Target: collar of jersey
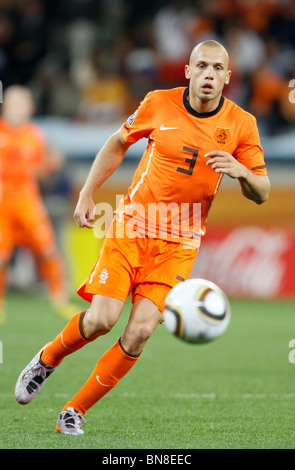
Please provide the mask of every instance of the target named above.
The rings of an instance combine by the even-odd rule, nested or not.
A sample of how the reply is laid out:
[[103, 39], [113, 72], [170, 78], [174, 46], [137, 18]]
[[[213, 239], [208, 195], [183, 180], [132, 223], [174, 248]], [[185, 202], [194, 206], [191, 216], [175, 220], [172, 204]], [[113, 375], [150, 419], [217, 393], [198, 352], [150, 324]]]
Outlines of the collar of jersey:
[[219, 103], [217, 107], [214, 111], [200, 113], [193, 109], [190, 104], [187, 98], [189, 91], [189, 87], [187, 87], [184, 92], [183, 97], [183, 102], [185, 107], [189, 113], [196, 117], [201, 118], [207, 118], [212, 116], [218, 113], [222, 107], [224, 102], [224, 96], [222, 95]]

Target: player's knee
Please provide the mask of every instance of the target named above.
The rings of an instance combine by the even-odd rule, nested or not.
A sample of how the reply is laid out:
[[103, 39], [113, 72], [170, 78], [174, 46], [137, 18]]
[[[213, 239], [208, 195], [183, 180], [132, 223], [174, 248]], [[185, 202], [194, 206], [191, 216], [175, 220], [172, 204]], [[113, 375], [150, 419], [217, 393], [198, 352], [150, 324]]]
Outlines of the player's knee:
[[155, 328], [154, 325], [150, 324], [151, 323], [142, 324], [139, 330], [139, 336], [140, 340], [144, 341], [148, 340], [151, 336]]
[[83, 324], [85, 331], [86, 335], [90, 338], [94, 335], [98, 333], [102, 334], [106, 334], [111, 331], [116, 322], [116, 318], [109, 314], [105, 314], [101, 312], [97, 312], [96, 310], [89, 309], [85, 315]]
[[47, 249], [44, 249], [38, 253], [35, 253], [37, 263], [39, 264], [40, 263], [46, 262], [50, 260], [60, 256], [58, 251], [56, 247], [54, 246]]
[[135, 345], [136, 344], [140, 344], [146, 342], [151, 336], [155, 328], [153, 324], [148, 322], [144, 323], [143, 323], [132, 325], [129, 329], [128, 336], [132, 338]]
[[110, 332], [114, 326], [116, 322], [114, 319], [108, 317], [104, 317], [100, 319], [99, 318], [97, 325], [98, 328], [102, 331], [106, 333]]
[[84, 315], [83, 325], [86, 336], [90, 339], [99, 333], [100, 335], [108, 333], [113, 327], [116, 323], [120, 315], [124, 305], [123, 301], [113, 298], [103, 296], [99, 295], [94, 295], [90, 308], [86, 312], [85, 317]]
[[155, 328], [155, 326], [151, 323], [134, 323], [127, 325], [125, 330], [121, 339], [124, 350], [127, 354], [133, 355], [137, 355], [141, 353], [143, 348], [145, 344], [152, 334]]

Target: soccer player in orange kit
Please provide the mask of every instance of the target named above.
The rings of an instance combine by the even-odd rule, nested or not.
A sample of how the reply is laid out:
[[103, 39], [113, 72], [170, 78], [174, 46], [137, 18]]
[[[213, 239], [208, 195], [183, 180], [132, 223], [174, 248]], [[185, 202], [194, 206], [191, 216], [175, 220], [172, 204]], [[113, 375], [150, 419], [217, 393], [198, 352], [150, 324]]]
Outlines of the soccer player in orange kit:
[[28, 247], [34, 255], [41, 276], [46, 284], [50, 300], [57, 313], [64, 314], [69, 306], [64, 264], [58, 250], [54, 230], [48, 214], [41, 197], [38, 182], [38, 177], [45, 177], [60, 167], [62, 159], [57, 152], [47, 149], [44, 138], [39, 128], [30, 120], [34, 110], [34, 103], [30, 92], [25, 86], [13, 85], [4, 92], [2, 108], [2, 115], [0, 119], [0, 321], [4, 322], [6, 318], [5, 309], [5, 302], [6, 280], [9, 263], [16, 247]]
[[[149, 92], [137, 110], [109, 140], [97, 155], [84, 186], [81, 190], [74, 217], [79, 227], [93, 228], [94, 214], [94, 194], [120, 164], [129, 146], [143, 137], [148, 139], [147, 147], [136, 171], [127, 195], [120, 203], [96, 264], [78, 292], [91, 303], [90, 307], [74, 315], [62, 332], [40, 351], [20, 375], [15, 388], [15, 399], [22, 404], [29, 403], [37, 394], [49, 376], [65, 357], [109, 331], [118, 320], [128, 295], [132, 295], [132, 307], [127, 325], [121, 337], [98, 361], [93, 373], [79, 391], [64, 407], [58, 417], [56, 429], [65, 434], [83, 434], [82, 424], [86, 411], [111, 390], [138, 360], [146, 342], [161, 321], [166, 297], [171, 288], [188, 277], [199, 247], [201, 237], [205, 232], [208, 212], [224, 174], [238, 180], [243, 195], [259, 205], [267, 200], [270, 187], [255, 118], [221, 95], [224, 85], [229, 83], [231, 72], [228, 68], [228, 53], [220, 43], [211, 40], [198, 44], [192, 51], [185, 73], [190, 86]], [[179, 231], [172, 214], [165, 234], [161, 236], [162, 220], [147, 217], [149, 206], [161, 203], [167, 208], [171, 204], [180, 209], [185, 202], [188, 211], [185, 229]], [[201, 204], [200, 225], [194, 224], [194, 204]]]

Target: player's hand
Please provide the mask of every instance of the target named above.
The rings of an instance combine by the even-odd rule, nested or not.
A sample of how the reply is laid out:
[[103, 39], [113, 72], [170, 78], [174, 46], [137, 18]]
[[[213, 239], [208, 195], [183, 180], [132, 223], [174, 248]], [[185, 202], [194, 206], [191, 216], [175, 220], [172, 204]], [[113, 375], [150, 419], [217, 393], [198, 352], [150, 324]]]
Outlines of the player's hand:
[[74, 219], [79, 227], [82, 228], [86, 227], [92, 229], [90, 228], [94, 228], [94, 223], [93, 225], [95, 213], [95, 205], [92, 198], [84, 195], [80, 194], [80, 196], [74, 212]]
[[212, 151], [205, 154], [205, 157], [208, 158], [206, 165], [212, 165], [212, 169], [217, 173], [222, 173], [227, 175], [232, 178], [245, 178], [247, 175], [247, 168], [236, 160], [230, 153], [221, 151], [217, 149], [216, 151]]

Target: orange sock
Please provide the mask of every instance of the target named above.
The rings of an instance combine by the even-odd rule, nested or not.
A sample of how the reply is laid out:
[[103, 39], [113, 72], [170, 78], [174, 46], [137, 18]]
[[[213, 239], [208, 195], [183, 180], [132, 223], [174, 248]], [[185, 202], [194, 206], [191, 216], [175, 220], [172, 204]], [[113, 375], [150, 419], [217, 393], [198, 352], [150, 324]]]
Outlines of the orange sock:
[[90, 339], [86, 337], [83, 327], [83, 320], [86, 310], [82, 310], [73, 316], [60, 334], [43, 350], [41, 358], [44, 364], [53, 367], [59, 365], [63, 358], [81, 348], [86, 344], [97, 338], [99, 334], [94, 338]]
[[64, 410], [71, 407], [83, 414], [115, 386], [118, 382], [132, 367], [140, 356], [130, 356], [123, 350], [119, 339], [99, 360], [93, 372], [87, 381], [73, 399], [72, 399], [65, 405]]

